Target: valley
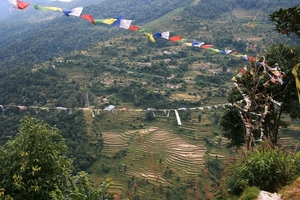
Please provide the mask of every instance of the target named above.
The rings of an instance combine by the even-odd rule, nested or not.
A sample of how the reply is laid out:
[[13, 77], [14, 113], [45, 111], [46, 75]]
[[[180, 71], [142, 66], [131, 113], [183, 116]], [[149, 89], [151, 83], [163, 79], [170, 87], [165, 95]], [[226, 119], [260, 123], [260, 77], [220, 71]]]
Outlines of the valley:
[[[143, 32], [135, 32], [105, 25], [94, 26], [83, 20], [56, 17], [43, 24], [37, 24], [30, 27], [25, 23], [21, 26], [18, 21], [10, 25], [3, 23], [3, 27], [10, 31], [1, 30], [0, 65], [0, 103], [5, 109], [0, 117], [0, 139], [1, 145], [15, 136], [22, 116], [33, 116], [59, 128], [69, 149], [67, 155], [73, 160], [74, 172], [86, 171], [95, 185], [100, 185], [105, 178], [111, 178], [113, 183], [108, 190], [116, 194], [115, 199], [189, 199], [219, 199], [224, 183], [225, 167], [228, 160], [234, 159], [242, 155], [242, 150], [233, 147], [227, 148], [231, 141], [224, 136], [220, 123], [225, 112], [230, 111], [233, 101], [228, 99], [230, 93], [234, 85], [232, 79], [247, 65], [251, 63], [231, 54], [227, 55], [212, 51], [187, 45], [189, 42], [202, 41], [206, 44], [214, 44], [213, 48], [236, 51], [249, 57], [258, 57], [266, 53], [271, 46], [278, 43], [299, 47], [299, 40], [287, 38], [276, 33], [267, 16], [282, 5], [271, 1], [250, 1], [239, 4], [234, 0], [227, 0], [218, 4], [214, 1], [146, 1], [135, 4], [133, 0], [119, 1], [115, 0], [87, 6], [85, 10], [105, 18], [122, 15], [152, 32], [171, 31], [171, 36], [180, 35], [186, 40], [176, 43], [158, 38], [153, 44]], [[293, 119], [287, 114], [283, 114], [282, 119], [288, 123], [287, 127], [281, 126], [279, 143], [284, 149], [294, 152], [299, 150], [299, 119]], [[181, 123], [177, 119], [174, 110], [178, 111]], [[104, 110], [111, 105], [116, 107], [111, 110]], [[17, 106], [27, 106], [23, 111]], [[286, 6], [295, 3], [291, 0]], [[62, 111], [56, 108], [67, 108]], [[260, 144], [256, 142], [254, 149]]]

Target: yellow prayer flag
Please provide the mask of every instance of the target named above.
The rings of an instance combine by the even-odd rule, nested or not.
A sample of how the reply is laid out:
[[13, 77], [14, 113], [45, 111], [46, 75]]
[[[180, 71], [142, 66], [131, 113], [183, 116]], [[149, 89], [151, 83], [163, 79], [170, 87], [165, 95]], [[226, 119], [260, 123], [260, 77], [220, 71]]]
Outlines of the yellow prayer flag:
[[300, 81], [299, 76], [297, 72], [299, 67], [300, 67], [300, 63], [299, 63], [293, 68], [292, 72], [295, 77], [297, 91], [298, 93], [299, 104], [300, 102]]
[[145, 33], [150, 39], [152, 42], [155, 42], [155, 40], [152, 34], [150, 33]]
[[62, 9], [57, 7], [46, 6], [46, 9], [54, 11], [58, 11], [62, 12]]
[[110, 25], [114, 23], [117, 19], [111, 18], [107, 18], [109, 19], [105, 19], [104, 18], [103, 23]]
[[188, 46], [192, 46], [192, 43], [185, 43], [184, 41], [184, 45], [185, 44]]

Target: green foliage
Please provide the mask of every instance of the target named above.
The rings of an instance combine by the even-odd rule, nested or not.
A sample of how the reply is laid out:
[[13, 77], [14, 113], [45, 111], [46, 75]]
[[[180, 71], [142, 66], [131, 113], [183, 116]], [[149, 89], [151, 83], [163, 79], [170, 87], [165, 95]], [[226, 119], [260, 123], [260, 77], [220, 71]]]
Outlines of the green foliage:
[[206, 82], [213, 83], [219, 85], [225, 84], [225, 80], [226, 81], [229, 79], [230, 75], [231, 74], [216, 74], [211, 76], [201, 75], [197, 75], [197, 77], [195, 79], [197, 85], [204, 85], [208, 83]]
[[246, 152], [243, 156], [242, 160], [237, 160], [228, 167], [227, 170], [229, 175], [227, 181], [227, 187], [232, 194], [240, 194], [243, 190], [249, 186], [255, 186], [260, 188], [260, 189], [272, 192], [277, 191], [294, 179], [296, 175], [300, 173], [299, 168], [297, 164], [299, 161], [299, 153], [295, 154], [287, 154], [287, 152], [277, 148], [274, 149], [270, 148], [266, 148], [262, 146], [259, 146], [258, 149], [253, 152]]
[[45, 105], [50, 102], [55, 106], [62, 106], [71, 108], [75, 107], [79, 107], [84, 105], [84, 93], [79, 91], [79, 84], [74, 81], [68, 82], [65, 74], [61, 73], [55, 68], [50, 67], [46, 68], [41, 68], [34, 71], [28, 67], [24, 67], [20, 68], [16, 68], [1, 70], [0, 78], [0, 94], [1, 92], [0, 100], [1, 104], [7, 105], [13, 103], [18, 105], [31, 106], [38, 106]]
[[189, 110], [179, 111], [180, 116], [183, 121], [187, 121], [191, 119], [191, 111], [188, 109]]
[[153, 63], [152, 62], [151, 67], [147, 66], [143, 67], [137, 69], [137, 72], [142, 73], [157, 75], [161, 76], [160, 79], [163, 77], [167, 77], [171, 76], [171, 73], [169, 69], [167, 67], [166, 69], [166, 64], [161, 62], [159, 63]]
[[[201, 3], [195, 4], [197, 5], [192, 5], [188, 7], [185, 8], [185, 10], [184, 14], [190, 16], [194, 18], [192, 19], [215, 19], [219, 17], [222, 13], [230, 11], [231, 7], [229, 5], [228, 7], [228, 2], [224, 1], [221, 2], [217, 0], [202, 0]], [[199, 12], [200, 9], [203, 12]], [[215, 5], [213, 6], [210, 5]]]
[[[276, 62], [282, 71], [287, 73], [284, 77], [284, 84], [282, 85], [273, 84], [265, 74], [263, 70], [257, 66], [250, 65], [250, 67], [253, 72], [252, 74], [249, 70], [241, 77], [236, 77], [237, 81], [236, 82], [239, 86], [242, 93], [250, 97], [251, 105], [247, 111], [260, 114], [264, 113], [263, 106], [267, 105], [274, 108], [269, 110], [269, 111], [261, 125], [264, 130], [264, 136], [274, 144], [276, 145], [279, 137], [279, 126], [286, 127], [287, 123], [281, 119], [282, 113], [288, 113], [293, 117], [299, 117], [299, 110], [300, 106], [298, 102], [297, 91], [295, 84], [295, 80], [291, 72], [293, 67], [299, 60], [300, 47], [288, 46], [281, 44], [277, 45], [273, 45], [266, 51], [265, 56], [269, 66], [275, 66]], [[247, 147], [249, 147], [249, 140], [246, 136], [244, 125], [239, 113], [240, 110], [235, 107], [229, 107], [223, 116], [220, 125], [221, 125], [224, 136], [231, 140], [229, 147], [230, 146], [241, 146], [245, 141], [243, 143], [243, 138], [248, 140]], [[231, 103], [237, 102], [243, 98], [236, 88], [234, 88], [229, 92], [228, 101]], [[256, 127], [253, 124], [257, 123], [261, 120], [255, 115], [243, 112], [245, 118], [252, 119], [252, 127]], [[267, 97], [273, 97], [276, 101], [283, 102], [282, 106], [278, 107], [272, 103], [265, 104]], [[259, 139], [259, 129], [253, 129], [252, 132], [255, 138]], [[241, 103], [240, 107], [244, 107], [246, 105]]]
[[128, 102], [133, 102], [134, 106], [138, 107], [142, 107], [165, 108], [170, 108], [186, 106], [186, 107], [191, 106], [199, 106], [199, 102], [192, 102], [185, 100], [179, 100], [181, 101], [175, 100], [171, 101], [167, 99], [167, 97], [161, 93], [157, 92], [151, 91], [145, 86], [143, 86], [143, 84], [136, 81], [131, 81], [129, 85], [114, 87], [115, 90], [122, 99], [123, 101]]
[[239, 115], [238, 110], [234, 108], [230, 107], [228, 107], [226, 111], [224, 113], [221, 119], [220, 125], [222, 130], [222, 135], [227, 138], [228, 138], [230, 142], [227, 145], [228, 148], [233, 147], [239, 147], [245, 144], [245, 140], [243, 126], [243, 122]]
[[206, 167], [207, 167], [209, 172], [212, 176], [218, 180], [220, 180], [222, 173], [224, 169], [224, 167], [222, 165], [221, 161], [218, 159], [208, 159], [206, 162]]
[[37, 119], [42, 119], [50, 125], [58, 128], [65, 139], [67, 147], [67, 157], [72, 160], [73, 167], [73, 171], [76, 175], [77, 172], [87, 170], [88, 168], [93, 162], [97, 157], [103, 146], [103, 141], [101, 133], [99, 133], [100, 128], [95, 125], [96, 120], [98, 123], [100, 119], [94, 117], [92, 128], [96, 136], [93, 136], [93, 140], [98, 141], [98, 143], [96, 143], [91, 147], [88, 145], [89, 141], [87, 130], [87, 124], [82, 111], [76, 111], [68, 114], [64, 111], [49, 111], [41, 110], [37, 113], [32, 109], [25, 111], [21, 111], [17, 108], [6, 108], [5, 115], [1, 116], [0, 125], [0, 135], [1, 139], [0, 144], [4, 144], [8, 140], [14, 138], [17, 132], [17, 129], [19, 125], [19, 120], [23, 117], [21, 116], [34, 115]]
[[113, 194], [107, 192], [108, 189], [112, 183], [110, 179], [106, 179], [106, 180], [102, 182], [98, 188], [95, 188], [92, 183], [88, 176], [88, 174], [84, 172], [79, 172], [76, 176], [72, 176], [69, 183], [68, 187], [64, 188], [62, 191], [58, 188], [50, 194], [53, 199], [58, 200], [70, 199], [71, 200], [113, 200]]
[[[284, 102], [282, 108], [284, 112], [289, 113], [292, 118], [300, 118], [300, 112], [299, 114], [300, 105], [298, 101], [298, 95], [296, 87], [295, 79], [292, 73], [292, 70], [297, 63], [298, 65], [300, 58], [300, 46], [292, 46], [281, 44], [274, 44], [269, 47], [265, 53], [266, 59], [271, 66], [278, 62], [280, 69], [286, 73], [284, 78], [285, 84], [288, 88], [282, 94], [277, 97], [278, 101]], [[279, 92], [280, 88], [276, 87], [270, 87], [270, 91], [274, 93], [275, 92]]]
[[281, 8], [277, 11], [276, 11], [269, 15], [270, 19], [274, 24], [275, 22], [275, 29], [280, 33], [289, 35], [292, 33], [296, 35], [300, 38], [300, 8], [297, 6], [295, 6], [290, 8], [284, 9], [286, 8]]
[[202, 115], [200, 114], [199, 113], [197, 118], [199, 123], [202, 121]]
[[100, 141], [92, 148], [87, 145], [88, 141], [89, 142], [88, 138], [86, 121], [83, 114], [83, 111], [77, 111], [70, 114], [65, 113], [63, 110], [59, 112], [52, 112], [49, 114], [48, 112], [40, 113], [39, 118], [43, 119], [52, 126], [56, 126], [60, 130], [66, 141], [66, 144], [68, 148], [67, 155], [68, 158], [72, 159], [74, 173], [88, 169], [96, 158], [97, 153], [101, 150], [102, 143], [101, 142], [101, 135], [95, 136], [94, 139]]
[[4, 188], [4, 194], [12, 197], [15, 199], [50, 199], [50, 193], [56, 189], [54, 188], [63, 188], [67, 183], [70, 171], [71, 171], [71, 161], [66, 156], [67, 147], [66, 147], [64, 138], [59, 134], [59, 130], [48, 125], [36, 119], [28, 117], [24, 117], [21, 121], [21, 125], [15, 140], [9, 141], [3, 146], [0, 149], [1, 153], [0, 154], [0, 188]]
[[31, 117], [24, 117], [21, 121], [19, 131], [14, 140], [8, 141], [5, 145], [0, 147], [0, 199], [12, 199], [53, 199], [60, 200], [67, 199], [108, 200], [113, 199], [113, 195], [107, 191], [112, 183], [108, 179], [101, 183], [99, 187], [95, 188], [85, 172], [80, 172], [75, 176], [71, 176], [72, 167], [71, 160], [66, 157], [67, 149], [64, 138], [60, 134], [59, 130], [43, 122]]
[[240, 198], [238, 199], [241, 200], [253, 200], [257, 198], [260, 192], [260, 189], [254, 186], [255, 187], [249, 187], [244, 190]]

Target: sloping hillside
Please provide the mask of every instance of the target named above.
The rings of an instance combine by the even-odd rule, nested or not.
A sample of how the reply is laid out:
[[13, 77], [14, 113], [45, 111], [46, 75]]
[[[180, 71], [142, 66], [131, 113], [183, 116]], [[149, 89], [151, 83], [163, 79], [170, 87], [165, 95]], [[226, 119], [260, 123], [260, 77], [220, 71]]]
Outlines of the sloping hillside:
[[[257, 1], [251, 0], [247, 1], [227, 0], [221, 2], [204, 0], [202, 1], [184, 1], [176, 0], [172, 1], [152, 0], [146, 0], [140, 1], [128, 0], [120, 1], [115, 0], [111, 1], [105, 1], [98, 4], [84, 7], [83, 13], [90, 13], [96, 18], [107, 18], [119, 16], [124, 16], [128, 19], [132, 19], [135, 25], [144, 25], [147, 23], [166, 15], [174, 10], [179, 9], [172, 19], [172, 24], [164, 26], [166, 28], [174, 28], [171, 30], [190, 38], [202, 38], [196, 31], [204, 30], [211, 36], [221, 34], [231, 39], [233, 34], [228, 30], [224, 32], [220, 32], [214, 29], [229, 22], [234, 23], [241, 28], [250, 28], [245, 26], [255, 17], [257, 17], [257, 24], [266, 23], [268, 13], [276, 9], [281, 6], [289, 6], [295, 4], [297, 1], [281, 2], [274, 3], [270, 1]], [[9, 67], [19, 65], [20, 63], [37, 62], [43, 61], [58, 55], [75, 50], [81, 50], [86, 48], [95, 42], [106, 40], [117, 35], [119, 30], [109, 28], [106, 26], [94, 26], [85, 20], [72, 17], [64, 17], [62, 13], [44, 12], [36, 11], [31, 7], [22, 11], [18, 10], [19, 15], [12, 16], [12, 20], [7, 20], [0, 22], [1, 27], [0, 34], [1, 36], [0, 41], [1, 45], [0, 50], [0, 67]], [[250, 14], [246, 20], [242, 21], [238, 20], [240, 14]], [[76, 2], [68, 4], [69, 7], [78, 6], [80, 2]], [[214, 20], [224, 20], [221, 24], [213, 23]], [[234, 10], [243, 10], [242, 13], [234, 13]], [[208, 37], [206, 41], [215, 42]], [[236, 30], [234, 26], [232, 30]]]
[[[112, 30], [102, 26], [94, 26], [85, 20], [74, 17], [65, 17], [60, 13], [45, 13], [40, 11], [36, 11], [42, 19], [41, 12], [47, 20], [34, 23], [34, 17], [30, 22], [22, 20], [18, 21], [12, 23], [7, 20], [1, 23], [1, 37], [0, 41], [1, 45], [0, 54], [1, 66], [9, 67], [18, 65], [25, 62], [39, 62], [45, 60], [63, 53], [86, 48], [93, 43], [98, 41], [102, 41], [115, 36], [118, 32], [114, 29]], [[137, 23], [141, 24], [155, 19], [175, 9], [183, 4], [182, 1], [177, 0], [168, 2], [164, 1], [139, 1], [139, 4], [132, 0], [124, 1], [108, 1], [95, 5], [84, 7], [83, 13], [90, 13], [96, 18], [102, 18], [113, 17], [121, 15], [126, 16], [126, 18], [133, 19]], [[188, 4], [189, 1], [185, 1], [184, 4]], [[29, 17], [28, 14], [22, 17]]]

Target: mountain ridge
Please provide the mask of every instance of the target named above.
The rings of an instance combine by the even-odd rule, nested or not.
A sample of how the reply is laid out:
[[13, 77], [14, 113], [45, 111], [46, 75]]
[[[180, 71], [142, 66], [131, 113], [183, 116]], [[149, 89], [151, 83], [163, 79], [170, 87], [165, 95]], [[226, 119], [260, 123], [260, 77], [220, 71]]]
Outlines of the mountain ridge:
[[[35, 24], [34, 18], [29, 22], [20, 21], [6, 22], [0, 22], [1, 27], [3, 27], [0, 31], [1, 36], [0, 41], [1, 45], [0, 50], [0, 67], [10, 67], [27, 63], [35, 63], [46, 60], [64, 53], [76, 50], [82, 50], [93, 44], [93, 42], [104, 41], [117, 35], [119, 31], [106, 26], [100, 25], [94, 26], [85, 20], [72, 17], [65, 18], [61, 13], [34, 11], [38, 17], [45, 20]], [[236, 0], [228, 0], [220, 2], [204, 0], [202, 1], [178, 1], [168, 1], [154, 0], [156, 1], [145, 0], [136, 2], [132, 0], [120, 1], [115, 0], [111, 1], [104, 1], [97, 4], [84, 7], [84, 13], [90, 13], [96, 18], [109, 18], [119, 16], [125, 16], [126, 19], [132, 19], [135, 25], [144, 25], [170, 13], [179, 8], [182, 10], [178, 13], [180, 21], [173, 21], [176, 25], [177, 30], [185, 31], [185, 34], [192, 32], [202, 27], [201, 22], [203, 19], [207, 21], [219, 19], [222, 13], [230, 13], [234, 7], [244, 7], [238, 5]], [[250, 9], [254, 6], [264, 6], [271, 5], [269, 1], [252, 1], [243, 1], [246, 7]], [[275, 3], [272, 8], [276, 8], [283, 3]], [[289, 5], [297, 1], [291, 1], [285, 4]], [[32, 11], [26, 14], [26, 8], [24, 18]], [[181, 24], [184, 20], [186, 24]], [[79, 0], [76, 5], [80, 4]]]

